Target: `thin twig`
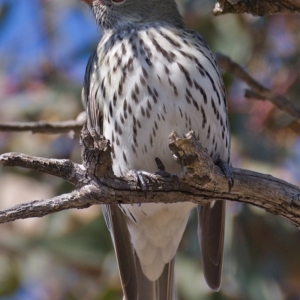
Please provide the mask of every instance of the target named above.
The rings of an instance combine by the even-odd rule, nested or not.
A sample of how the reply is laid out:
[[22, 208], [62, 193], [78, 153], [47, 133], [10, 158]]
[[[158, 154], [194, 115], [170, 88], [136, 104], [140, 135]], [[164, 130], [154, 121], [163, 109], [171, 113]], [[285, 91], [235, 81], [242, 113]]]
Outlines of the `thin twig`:
[[43, 121], [33, 122], [10, 122], [0, 123], [0, 131], [6, 131], [11, 132], [15, 131], [19, 132], [24, 131], [29, 131], [33, 133], [38, 133], [57, 134], [72, 131], [79, 133], [85, 123], [85, 119], [80, 119], [78, 120], [73, 120], [58, 122], [47, 122]]
[[81, 165], [74, 163], [67, 159], [52, 159], [45, 158], [26, 155], [26, 154], [10, 152], [0, 155], [0, 163], [4, 166], [10, 166], [21, 167], [56, 176], [64, 179], [76, 186], [80, 186], [85, 178], [85, 168]]
[[246, 71], [244, 68], [235, 62], [234, 62], [228, 57], [222, 54], [218, 53], [216, 57], [217, 62], [220, 67], [231, 73], [238, 78], [248, 84], [252, 91], [246, 90], [245, 97], [250, 95], [255, 97], [260, 100], [268, 100], [272, 102], [276, 107], [285, 112], [298, 121], [300, 118], [300, 109], [285, 97], [277, 94], [273, 92], [269, 89], [264, 86], [257, 81], [250, 75]]
[[99, 193], [99, 189], [97, 189], [91, 185], [87, 185], [81, 189], [49, 199], [41, 200], [37, 200], [21, 204], [11, 208], [1, 211], [0, 212], [0, 223], [4, 223], [17, 220], [18, 219], [23, 219], [35, 217], [42, 217], [52, 213], [74, 208], [81, 209], [87, 208], [94, 204], [98, 204], [96, 198], [97, 197], [93, 197], [93, 191], [97, 190], [97, 194], [102, 195], [102, 199], [104, 194]]

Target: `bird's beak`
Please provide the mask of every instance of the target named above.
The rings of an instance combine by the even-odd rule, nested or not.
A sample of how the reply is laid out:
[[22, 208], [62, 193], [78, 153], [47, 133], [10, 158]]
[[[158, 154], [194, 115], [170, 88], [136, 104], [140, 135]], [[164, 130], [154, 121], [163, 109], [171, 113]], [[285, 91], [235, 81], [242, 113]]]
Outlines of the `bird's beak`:
[[88, 4], [88, 5], [92, 5], [93, 1], [94, 0], [80, 0], [82, 1]]

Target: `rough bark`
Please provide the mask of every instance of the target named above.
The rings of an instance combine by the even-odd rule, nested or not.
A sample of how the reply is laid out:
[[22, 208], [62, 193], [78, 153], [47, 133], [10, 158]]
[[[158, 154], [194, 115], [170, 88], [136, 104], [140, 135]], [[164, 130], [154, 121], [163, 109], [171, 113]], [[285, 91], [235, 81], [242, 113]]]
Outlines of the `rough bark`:
[[191, 201], [197, 203], [219, 199], [248, 203], [262, 208], [274, 214], [283, 216], [296, 226], [300, 227], [300, 188], [271, 176], [258, 173], [252, 171], [233, 168], [234, 186], [229, 193], [228, 188], [228, 182], [219, 168], [213, 162], [207, 152], [195, 138], [191, 131], [185, 138], [178, 137], [174, 131], [169, 138], [169, 145], [175, 160], [183, 165], [185, 171], [180, 174], [162, 177], [158, 175], [152, 180], [147, 182], [147, 195], [142, 191], [133, 178], [116, 178], [112, 172], [109, 141], [96, 135], [91, 136], [85, 129], [82, 133], [82, 149], [83, 165], [79, 165], [67, 160], [59, 160], [31, 157], [23, 154], [11, 153], [0, 155], [0, 163], [5, 166], [19, 166], [58, 176], [72, 183], [76, 188], [72, 193], [66, 194], [49, 199], [32, 201], [0, 212], [0, 223], [12, 221], [19, 219], [44, 216], [48, 214], [71, 208], [81, 209], [97, 204], [143, 203], [154, 202], [172, 203], [186, 201]]
[[289, 13], [289, 14], [293, 13], [300, 12], [300, 0], [218, 0], [214, 8], [214, 14], [219, 15], [229, 13], [247, 13], [251, 14], [255, 16], [266, 16], [281, 13]]

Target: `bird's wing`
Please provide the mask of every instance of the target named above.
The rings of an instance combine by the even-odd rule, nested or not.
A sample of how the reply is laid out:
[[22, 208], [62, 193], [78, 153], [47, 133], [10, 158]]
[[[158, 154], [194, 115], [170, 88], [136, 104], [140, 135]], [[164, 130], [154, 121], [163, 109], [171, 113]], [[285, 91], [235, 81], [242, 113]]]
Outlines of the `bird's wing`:
[[[175, 299], [174, 275], [174, 259], [169, 262], [165, 267], [162, 274], [159, 279], [153, 282], [148, 280], [143, 273], [137, 256], [133, 248], [125, 217], [117, 205], [102, 205], [103, 214], [108, 228], [110, 232], [114, 247], [118, 264], [124, 296], [124, 300], [171, 300]], [[90, 132], [95, 131], [102, 135], [103, 131], [101, 101], [98, 97], [98, 90], [100, 86], [99, 78], [98, 74], [99, 70], [97, 51], [91, 57], [87, 65], [82, 94], [82, 101], [87, 113], [87, 127]]]
[[213, 203], [203, 204], [205, 205], [199, 205], [197, 209], [198, 213], [198, 235], [201, 249], [202, 259], [202, 264], [205, 277], [208, 285], [214, 290], [219, 290], [221, 282], [221, 278], [223, 255], [224, 234], [225, 220], [225, 201], [218, 200]]
[[[220, 289], [223, 258], [224, 235], [225, 223], [225, 213], [226, 205], [225, 201], [219, 201], [221, 200], [202, 205], [198, 205], [197, 209], [198, 213], [198, 237], [200, 245], [203, 270], [207, 284], [214, 290], [218, 291]], [[227, 113], [227, 105], [225, 89], [223, 82], [219, 73], [217, 64], [212, 53], [204, 40], [199, 34], [195, 34], [194, 37], [198, 43], [202, 45], [203, 49], [206, 49], [205, 53], [207, 58], [212, 65], [215, 72], [214, 80], [216, 88], [220, 93]], [[230, 138], [229, 140], [228, 147], [228, 152], [225, 156], [220, 158], [225, 161], [223, 162], [229, 163]], [[228, 122], [226, 120], [226, 126], [228, 126]], [[229, 136], [229, 129], [227, 132]]]
[[97, 49], [91, 56], [87, 64], [82, 92], [82, 97], [81, 95], [83, 106], [85, 107], [87, 115], [87, 127], [90, 132], [95, 131], [99, 134], [103, 134], [103, 121], [102, 110], [100, 106], [100, 99], [97, 99], [98, 90], [100, 89], [100, 83], [98, 82], [100, 69], [98, 64], [98, 60]]
[[136, 264], [136, 259], [132, 245], [130, 239], [130, 235], [123, 214], [117, 205], [102, 205], [103, 214], [108, 228], [111, 234], [112, 239], [115, 250], [117, 260], [121, 279], [124, 296], [126, 300], [139, 300], [138, 280]]
[[[108, 228], [110, 232], [115, 250], [125, 299], [138, 300], [138, 287], [136, 265], [134, 252], [131, 245], [130, 236], [124, 218], [124, 216], [117, 205], [102, 205], [103, 214]], [[87, 65], [82, 92], [82, 101], [87, 113], [87, 127], [90, 132], [95, 131], [102, 135], [103, 129], [102, 111], [99, 103], [100, 99], [97, 99], [98, 90], [100, 84], [97, 79], [97, 75], [100, 70], [98, 64], [97, 50], [90, 58]]]

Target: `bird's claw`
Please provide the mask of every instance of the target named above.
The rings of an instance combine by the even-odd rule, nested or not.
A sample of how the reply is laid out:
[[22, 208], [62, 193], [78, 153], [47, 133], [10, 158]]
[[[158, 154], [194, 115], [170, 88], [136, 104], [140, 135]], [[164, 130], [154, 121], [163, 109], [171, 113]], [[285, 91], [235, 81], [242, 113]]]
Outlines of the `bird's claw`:
[[296, 206], [300, 207], [300, 194], [298, 193], [296, 194], [295, 194], [289, 197], [289, 201], [288, 202], [290, 207]]
[[140, 170], [129, 170], [127, 174], [129, 177], [133, 177], [134, 180], [136, 185], [136, 189], [138, 189], [138, 187], [145, 193], [145, 197], [146, 197], [147, 187], [147, 182], [157, 181], [159, 176], [156, 174]]
[[165, 171], [165, 167], [162, 162], [159, 158], [155, 158], [155, 161], [157, 165], [157, 167], [159, 171], [154, 173], [146, 172], [148, 171], [138, 170], [130, 170], [127, 172], [127, 176], [132, 177], [133, 177], [134, 180], [136, 185], [136, 189], [140, 188], [145, 194], [145, 199], [147, 196], [147, 183], [156, 182], [157, 182], [160, 177], [167, 178], [171, 177], [171, 174]]
[[165, 172], [165, 167], [162, 162], [157, 156], [155, 159], [155, 160], [157, 167], [159, 171], [155, 172], [155, 174], [160, 176], [164, 178], [168, 178], [171, 177], [171, 174], [166, 171]]
[[216, 157], [215, 162], [215, 164], [219, 166], [223, 172], [225, 176], [225, 177], [228, 181], [228, 191], [229, 193], [234, 185], [234, 180], [231, 168], [231, 166], [226, 162], [221, 159], [219, 153]]

